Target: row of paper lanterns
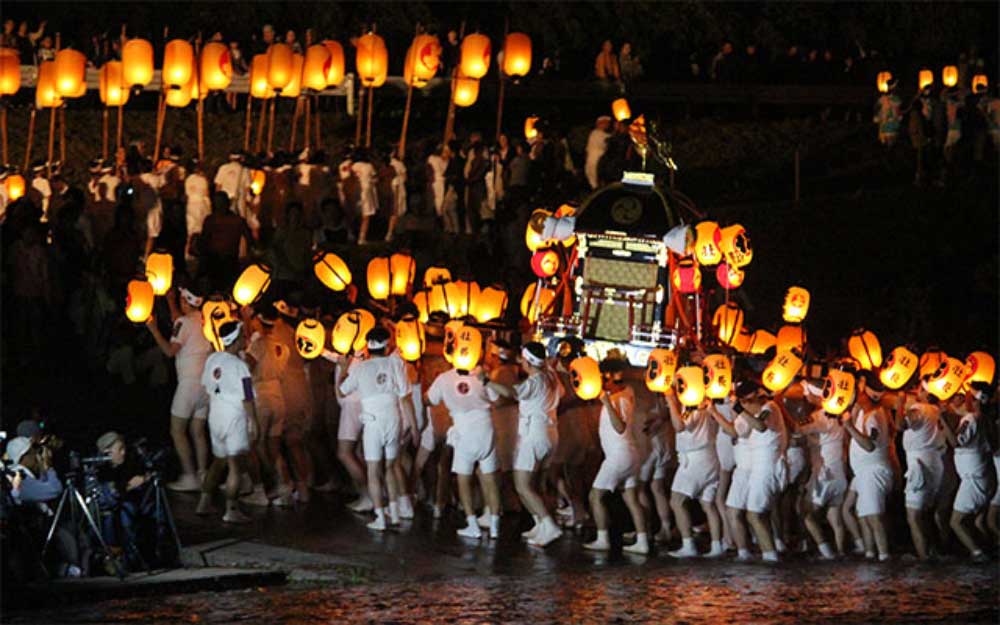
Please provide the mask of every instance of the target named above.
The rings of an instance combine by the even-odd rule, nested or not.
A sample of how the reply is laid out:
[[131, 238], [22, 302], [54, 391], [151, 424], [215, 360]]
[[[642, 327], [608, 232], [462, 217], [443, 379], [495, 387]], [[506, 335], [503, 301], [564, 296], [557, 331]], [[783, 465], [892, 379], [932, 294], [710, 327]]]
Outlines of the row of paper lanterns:
[[753, 260], [753, 250], [749, 236], [742, 225], [736, 224], [722, 228], [715, 221], [703, 221], [694, 226], [689, 236], [691, 243], [686, 246], [686, 254], [677, 260], [672, 267], [670, 277], [673, 288], [683, 294], [692, 294], [701, 290], [702, 282], [701, 268], [716, 267], [715, 273], [718, 284], [727, 290], [735, 289], [742, 285], [745, 277], [744, 269]]
[[[941, 82], [946, 87], [953, 87], [957, 85], [959, 76], [959, 71], [956, 65], [948, 65], [941, 70]], [[918, 89], [921, 90], [934, 84], [935, 78], [934, 72], [926, 67], [918, 71]], [[876, 84], [880, 93], [889, 93], [889, 84], [893, 78], [893, 74], [889, 71], [882, 71], [876, 75]], [[988, 87], [988, 77], [984, 74], [977, 74], [972, 77], [971, 88], [973, 92], [985, 91]]]

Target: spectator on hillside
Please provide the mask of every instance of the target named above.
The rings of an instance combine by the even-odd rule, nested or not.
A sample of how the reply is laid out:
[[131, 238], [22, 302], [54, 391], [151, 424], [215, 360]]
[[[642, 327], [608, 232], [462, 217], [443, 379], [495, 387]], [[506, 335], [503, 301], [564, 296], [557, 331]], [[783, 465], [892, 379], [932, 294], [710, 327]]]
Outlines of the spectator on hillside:
[[635, 82], [641, 78], [643, 73], [643, 69], [638, 56], [632, 54], [632, 47], [630, 42], [623, 42], [620, 54], [620, 68], [622, 79], [627, 83]]
[[18, 50], [20, 60], [21, 64], [32, 64], [37, 62], [35, 58], [35, 49], [44, 32], [47, 22], [43, 20], [35, 32], [28, 32], [28, 21], [21, 22], [12, 41], [14, 48]]
[[607, 141], [611, 134], [609, 130], [611, 126], [611, 117], [606, 115], [597, 118], [594, 129], [590, 132], [586, 146], [585, 175], [589, 184], [592, 189], [597, 189], [599, 185], [598, 172], [598, 164], [607, 149]]
[[228, 290], [239, 273], [239, 256], [241, 240], [246, 240], [248, 247], [252, 241], [251, 233], [245, 221], [231, 211], [229, 198], [223, 191], [217, 191], [212, 196], [212, 212], [204, 221], [200, 241], [200, 256], [199, 271], [208, 277], [213, 290], [224, 292]]
[[262, 28], [261, 34], [261, 38], [255, 42], [254, 51], [257, 54], [261, 54], [266, 53], [269, 46], [276, 41], [275, 32], [273, 26], [269, 24], [265, 24]]
[[301, 44], [297, 40], [296, 33], [292, 30], [287, 30], [285, 37], [285, 43], [292, 48], [293, 53], [302, 54], [303, 52]]
[[721, 83], [733, 83], [737, 81], [738, 71], [736, 66], [738, 62], [734, 53], [734, 48], [732, 43], [728, 40], [723, 42], [718, 52], [712, 60], [711, 76], [714, 81]]
[[445, 77], [450, 77], [453, 70], [458, 64], [460, 59], [460, 47], [457, 32], [453, 30], [449, 30], [446, 37], [443, 47], [442, 58], [444, 73]]
[[743, 82], [750, 84], [761, 84], [765, 82], [765, 74], [764, 63], [759, 47], [754, 43], [748, 43], [745, 48], [745, 52], [742, 61], [742, 68], [741, 73]]
[[605, 40], [600, 51], [595, 60], [595, 76], [598, 80], [605, 81], [621, 81], [621, 73], [617, 57], [614, 52], [612, 44], [610, 40]]

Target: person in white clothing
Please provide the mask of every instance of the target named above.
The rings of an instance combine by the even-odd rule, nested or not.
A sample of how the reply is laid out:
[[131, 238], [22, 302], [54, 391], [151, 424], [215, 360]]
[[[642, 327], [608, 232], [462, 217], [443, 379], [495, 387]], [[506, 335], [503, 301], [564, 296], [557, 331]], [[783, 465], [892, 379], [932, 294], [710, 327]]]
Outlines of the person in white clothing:
[[449, 157], [447, 147], [442, 144], [437, 147], [435, 151], [427, 157], [428, 177], [430, 192], [428, 195], [431, 204], [438, 218], [445, 219], [444, 210], [445, 193], [446, 189], [445, 173], [447, 169]]
[[[846, 536], [841, 509], [848, 487], [844, 449], [844, 429], [838, 417], [831, 417], [822, 410], [815, 410], [807, 423], [797, 425], [797, 432], [807, 437], [811, 468], [806, 500], [805, 526], [817, 545], [823, 560], [845, 555]], [[826, 539], [819, 520], [824, 517], [829, 524], [834, 536], [834, 548]]]
[[[178, 480], [167, 485], [170, 490], [181, 491], [199, 491], [208, 466], [209, 460], [206, 420], [208, 416], [209, 398], [201, 382], [201, 377], [206, 360], [212, 349], [202, 330], [203, 321], [200, 309], [204, 299], [190, 287], [179, 286], [169, 292], [166, 299], [170, 308], [173, 326], [169, 341], [162, 335], [155, 318], [151, 316], [146, 325], [163, 354], [175, 361], [178, 382], [171, 405], [171, 436], [180, 461], [182, 473]], [[194, 443], [194, 455], [188, 438], [189, 434]]]
[[726, 437], [733, 441], [733, 454], [734, 466], [725, 502], [726, 508], [725, 513], [729, 520], [730, 534], [737, 551], [737, 561], [749, 561], [753, 558], [750, 553], [750, 543], [746, 524], [743, 519], [749, 495], [749, 483], [753, 462], [749, 440], [751, 429], [748, 415], [743, 412], [737, 413], [735, 405], [730, 410], [735, 416], [731, 421], [716, 405], [712, 413], [721, 430], [718, 435]]
[[592, 189], [597, 189], [599, 185], [598, 170], [598, 165], [601, 158], [607, 150], [607, 141], [611, 136], [610, 129], [612, 121], [611, 116], [600, 116], [596, 121], [594, 129], [589, 134], [586, 148], [585, 173], [588, 182]]
[[357, 242], [361, 244], [366, 244], [368, 231], [371, 217], [375, 215], [379, 208], [377, 189], [377, 174], [376, 169], [370, 161], [370, 157], [366, 149], [358, 148], [352, 158], [351, 170], [357, 178], [359, 189], [359, 208], [361, 219]]
[[239, 510], [237, 497], [239, 493], [241, 471], [247, 454], [257, 437], [255, 397], [251, 373], [247, 365], [239, 356], [246, 343], [241, 322], [233, 321], [223, 324], [219, 329], [219, 336], [225, 351], [214, 352], [206, 359], [201, 381], [210, 398], [209, 421], [212, 449], [215, 458], [202, 485], [202, 495], [195, 512], [199, 514], [209, 514], [211, 507], [211, 496], [217, 487], [222, 472], [228, 469], [225, 485], [226, 511], [222, 521], [232, 523], [245, 523], [251, 520]]
[[585, 549], [600, 551], [610, 550], [609, 531], [609, 514], [604, 502], [605, 497], [620, 488], [624, 488], [623, 498], [631, 514], [636, 533], [635, 544], [623, 546], [623, 551], [640, 554], [649, 554], [649, 542], [643, 510], [639, 503], [636, 491], [639, 468], [637, 451], [630, 426], [635, 416], [635, 396], [631, 388], [624, 383], [623, 374], [627, 365], [625, 361], [614, 358], [606, 358], [601, 364], [604, 385], [600, 397], [601, 407], [599, 429], [601, 446], [605, 456], [594, 480], [590, 494], [590, 504], [597, 528], [597, 539], [583, 545]]
[[[671, 421], [667, 415], [669, 411], [661, 395], [657, 394], [654, 399], [654, 410], [644, 415], [637, 413], [637, 417], [630, 425], [636, 445], [640, 465], [638, 477], [637, 493], [644, 512], [658, 515], [660, 527], [653, 539], [658, 543], [669, 543], [673, 533], [673, 522], [670, 504], [670, 486], [676, 466], [672, 440]], [[647, 486], [652, 495], [652, 502], [646, 492]]]
[[499, 466], [490, 411], [491, 404], [499, 399], [499, 394], [487, 384], [489, 378], [480, 369], [470, 373], [453, 368], [437, 376], [427, 392], [427, 402], [432, 405], [444, 404], [448, 409], [454, 422], [447, 435], [447, 441], [454, 449], [452, 472], [457, 475], [459, 495], [466, 517], [467, 525], [457, 531], [458, 535], [477, 539], [482, 536], [473, 505], [473, 476], [478, 466], [479, 479], [486, 505], [491, 511], [489, 522], [489, 537], [495, 539], [499, 538], [500, 506], [497, 473]]
[[671, 506], [682, 541], [681, 549], [669, 552], [670, 557], [682, 558], [697, 557], [699, 553], [694, 542], [690, 512], [685, 507], [689, 501], [698, 500], [708, 520], [712, 542], [710, 551], [705, 557], [721, 557], [724, 553], [721, 541], [721, 521], [714, 502], [718, 483], [718, 462], [715, 450], [715, 439], [718, 427], [708, 404], [704, 407], [688, 410], [682, 408], [674, 392], [670, 392], [666, 397], [673, 426], [676, 433], [676, 446], [679, 457], [679, 464], [671, 486]]
[[407, 212], [407, 192], [406, 190], [407, 170], [405, 165], [394, 150], [390, 160], [390, 166], [394, 173], [391, 183], [393, 206], [392, 205], [385, 241], [392, 241], [399, 219]]
[[399, 453], [401, 422], [400, 410], [411, 429], [412, 443], [417, 444], [419, 437], [410, 397], [410, 385], [401, 359], [388, 356], [387, 351], [390, 335], [384, 327], [376, 326], [366, 336], [368, 358], [343, 371], [338, 382], [339, 391], [346, 395], [357, 391], [361, 399], [361, 420], [363, 424], [363, 446], [367, 466], [369, 494], [374, 505], [376, 519], [367, 525], [371, 529], [384, 532], [388, 526], [381, 484], [385, 481], [389, 502], [388, 508], [389, 520], [394, 525], [399, 523], [398, 497], [402, 491], [402, 485], [398, 483], [394, 467]]
[[251, 177], [249, 170], [244, 164], [244, 155], [240, 152], [231, 152], [228, 158], [228, 162], [220, 166], [217, 171], [214, 179], [215, 191], [225, 191], [230, 200], [230, 207], [233, 212], [243, 218], [247, 218], [247, 201], [250, 190]]
[[514, 481], [520, 499], [535, 519], [535, 526], [521, 535], [532, 545], [544, 547], [561, 537], [562, 531], [555, 522], [535, 484], [546, 462], [558, 443], [557, 414], [558, 403], [565, 391], [556, 374], [546, 362], [546, 352], [544, 346], [536, 342], [530, 342], [523, 347], [521, 353], [522, 370], [528, 375], [527, 379], [511, 387], [493, 381], [483, 382], [500, 395], [518, 400], [519, 413], [518, 438], [514, 462]]
[[[719, 481], [715, 499], [715, 504], [722, 522], [722, 538], [723, 548], [728, 551], [735, 544], [733, 536], [730, 518], [726, 505], [726, 500], [728, 496], [736, 466], [735, 447], [738, 437], [731, 435], [732, 430], [719, 423], [720, 430], [717, 434], [715, 446], [719, 465]], [[736, 418], [731, 397], [719, 402], [715, 402], [716, 411], [728, 424], [732, 425]]]
[[[349, 473], [358, 494], [358, 499], [348, 506], [352, 511], [363, 513], [371, 512], [375, 507], [368, 494], [366, 472], [356, 450], [361, 436], [363, 426], [361, 422], [361, 400], [358, 392], [343, 394], [338, 387], [336, 395], [339, 407], [339, 418], [337, 436], [337, 458]], [[341, 379], [349, 369], [362, 361], [356, 354], [335, 360], [335, 379]]]
[[885, 519], [886, 501], [893, 484], [893, 473], [890, 460], [891, 426], [887, 413], [880, 405], [884, 389], [876, 376], [863, 376], [858, 378], [856, 403], [852, 409], [844, 413], [842, 420], [845, 432], [850, 436], [849, 461], [854, 474], [843, 507], [844, 520], [853, 534], [861, 533], [866, 558], [875, 559], [877, 550], [879, 561], [889, 560], [889, 550]]
[[942, 456], [944, 438], [941, 429], [942, 418], [940, 409], [926, 391], [920, 389], [915, 400], [911, 397], [903, 406], [899, 426], [903, 432], [902, 443], [906, 458], [906, 469], [905, 506], [913, 545], [919, 559], [924, 560], [930, 557], [928, 513], [934, 509], [944, 476], [944, 466]]
[[953, 506], [950, 522], [950, 527], [969, 552], [974, 562], [989, 560], [965, 522], [985, 508], [989, 500], [989, 484], [986, 459], [990, 452], [982, 419], [982, 410], [988, 399], [990, 387], [984, 382], [974, 382], [964, 398], [963, 412], [957, 431], [953, 430], [947, 419], [942, 418], [940, 422], [948, 443], [954, 447], [955, 465], [961, 481]]
[[211, 213], [211, 204], [209, 184], [202, 165], [199, 161], [192, 161], [191, 172], [184, 181], [184, 188], [186, 203], [186, 222], [188, 239], [185, 249], [188, 256], [192, 256], [192, 240], [201, 233], [204, 220]]

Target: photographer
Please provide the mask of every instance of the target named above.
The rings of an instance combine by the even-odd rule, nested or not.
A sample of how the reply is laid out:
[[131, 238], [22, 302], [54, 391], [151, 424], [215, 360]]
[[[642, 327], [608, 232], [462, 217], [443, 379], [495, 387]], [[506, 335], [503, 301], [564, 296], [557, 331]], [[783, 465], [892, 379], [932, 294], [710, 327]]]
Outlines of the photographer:
[[97, 440], [97, 448], [100, 453], [108, 456], [109, 463], [101, 468], [98, 475], [101, 486], [101, 528], [104, 539], [109, 545], [123, 548], [129, 565], [134, 566], [141, 563], [136, 561], [139, 554], [138, 531], [141, 521], [154, 517], [153, 499], [147, 495], [150, 478], [139, 454], [128, 448], [123, 437], [117, 432], [112, 431], [104, 434]]

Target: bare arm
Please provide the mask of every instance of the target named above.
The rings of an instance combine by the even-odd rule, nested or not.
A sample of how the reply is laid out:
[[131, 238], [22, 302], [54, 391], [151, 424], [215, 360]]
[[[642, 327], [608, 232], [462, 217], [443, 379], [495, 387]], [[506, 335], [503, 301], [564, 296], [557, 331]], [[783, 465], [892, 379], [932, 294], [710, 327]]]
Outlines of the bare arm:
[[665, 395], [665, 399], [669, 410], [671, 421], [675, 431], [680, 432], [686, 430], [686, 425], [683, 418], [682, 410], [678, 401], [674, 394]]
[[[943, 412], [939, 420], [941, 427], [948, 442], [953, 447], [958, 447], [958, 436]], [[960, 425], [960, 429], [964, 427]]]
[[482, 371], [480, 374], [480, 380], [485, 387], [493, 391], [502, 397], [515, 400], [517, 399], [517, 394], [513, 387], [495, 382], [490, 380], [486, 372]]
[[709, 403], [708, 409], [709, 413], [717, 423], [721, 430], [731, 437], [736, 437], [738, 435], [733, 424], [724, 418], [718, 410], [714, 403]]
[[872, 452], [875, 448], [875, 439], [878, 433], [877, 431], [873, 431], [870, 437], [857, 430], [854, 426], [853, 419], [854, 416], [853, 411], [843, 421], [843, 425], [844, 429], [851, 437], [857, 443], [867, 452]]
[[620, 434], [624, 432], [626, 428], [626, 424], [617, 408], [611, 400], [611, 396], [609, 392], [605, 391], [600, 395], [600, 400], [605, 409], [608, 411], [612, 426], [616, 432]]
[[168, 341], [162, 334], [156, 323], [155, 317], [151, 316], [146, 323], [146, 325], [162, 353], [169, 358], [174, 358], [181, 348], [179, 343]]

